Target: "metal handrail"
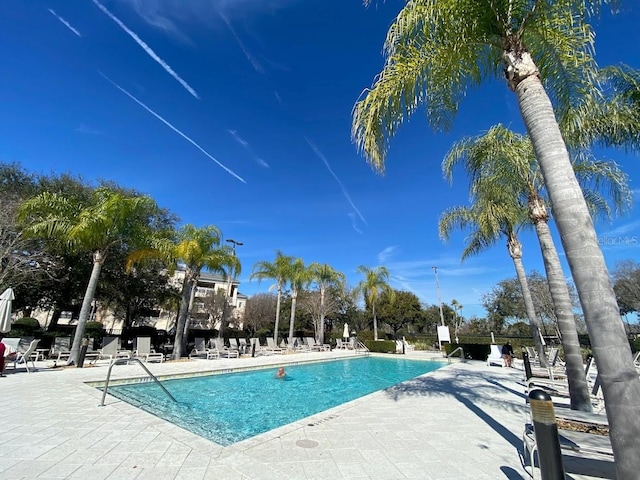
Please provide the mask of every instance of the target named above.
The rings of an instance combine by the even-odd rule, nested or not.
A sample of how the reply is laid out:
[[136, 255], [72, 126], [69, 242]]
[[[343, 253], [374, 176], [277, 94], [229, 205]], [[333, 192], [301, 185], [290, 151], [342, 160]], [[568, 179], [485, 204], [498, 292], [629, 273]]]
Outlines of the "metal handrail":
[[466, 358], [465, 359], [464, 351], [462, 346], [459, 346], [449, 354], [447, 356], [449, 363], [451, 362], [450, 357], [454, 354], [459, 351], [461, 352], [460, 355], [462, 361], [464, 362]]
[[355, 342], [354, 351], [356, 353], [358, 353], [358, 350], [363, 350], [365, 354], [370, 354], [370, 352], [367, 346], [361, 341], [357, 341]]
[[172, 400], [177, 403], [177, 401], [170, 393], [161, 383], [149, 370], [139, 359], [135, 358], [122, 358], [118, 359], [114, 359], [111, 363], [109, 367], [106, 379], [102, 398], [101, 402], [99, 406], [104, 406], [104, 402], [106, 397], [111, 373], [113, 366], [117, 364], [127, 363], [127, 364], [131, 361], [136, 361], [146, 372], [150, 378], [152, 378], [169, 397]]

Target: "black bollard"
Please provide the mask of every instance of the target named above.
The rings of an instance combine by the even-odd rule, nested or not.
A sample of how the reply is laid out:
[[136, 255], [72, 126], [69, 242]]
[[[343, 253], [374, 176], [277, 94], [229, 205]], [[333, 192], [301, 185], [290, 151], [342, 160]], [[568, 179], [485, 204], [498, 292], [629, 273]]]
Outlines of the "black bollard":
[[[529, 400], [532, 420], [538, 452], [541, 476], [542, 480], [565, 480], [565, 475], [563, 465], [557, 426], [552, 399], [547, 393], [539, 389], [529, 392]], [[533, 465], [533, 457], [531, 460]]]
[[528, 353], [527, 352], [523, 352], [523, 361], [525, 373], [526, 380], [528, 380], [533, 377]]
[[82, 343], [78, 357], [77, 368], [83, 368], [83, 365], [85, 357], [88, 347], [89, 343], [89, 339], [85, 337], [82, 341]]
[[257, 338], [253, 343], [252, 348], [252, 357], [255, 357], [256, 345], [257, 341], [258, 342]]

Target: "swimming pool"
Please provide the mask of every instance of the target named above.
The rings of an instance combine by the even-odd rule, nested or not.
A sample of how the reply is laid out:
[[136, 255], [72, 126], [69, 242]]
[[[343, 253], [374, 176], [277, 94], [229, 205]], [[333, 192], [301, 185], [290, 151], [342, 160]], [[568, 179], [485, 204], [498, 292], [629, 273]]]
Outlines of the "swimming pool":
[[445, 365], [441, 362], [374, 357], [361, 358], [285, 366], [287, 377], [283, 380], [274, 378], [277, 367], [238, 373], [204, 376], [162, 381], [164, 385], [176, 399], [177, 403], [171, 401], [157, 385], [150, 383], [110, 386], [109, 393], [116, 397], [190, 431], [222, 445], [226, 446], [293, 422], [420, 375], [433, 371]]

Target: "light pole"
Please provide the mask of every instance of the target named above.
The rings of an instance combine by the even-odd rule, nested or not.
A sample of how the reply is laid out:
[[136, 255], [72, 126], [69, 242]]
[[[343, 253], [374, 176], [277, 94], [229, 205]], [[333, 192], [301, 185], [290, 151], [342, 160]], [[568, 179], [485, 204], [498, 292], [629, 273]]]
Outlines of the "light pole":
[[227, 239], [226, 242], [234, 244], [233, 245], [233, 253], [235, 257], [236, 255], [236, 246], [241, 246], [244, 244], [241, 242], [237, 241], [233, 239]]
[[437, 266], [433, 266], [432, 268], [433, 268], [435, 276], [437, 292], [438, 299], [439, 305], [439, 310], [442, 326], [445, 326], [444, 316], [443, 313], [441, 297], [438, 279], [437, 270]]

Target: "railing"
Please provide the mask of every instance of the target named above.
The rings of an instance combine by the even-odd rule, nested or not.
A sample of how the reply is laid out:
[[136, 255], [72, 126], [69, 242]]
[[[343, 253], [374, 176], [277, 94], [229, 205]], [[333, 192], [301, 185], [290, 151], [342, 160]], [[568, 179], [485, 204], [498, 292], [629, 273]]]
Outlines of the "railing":
[[121, 358], [119, 359], [114, 359], [111, 363], [109, 367], [106, 379], [102, 398], [101, 402], [99, 406], [104, 406], [105, 399], [106, 397], [110, 379], [111, 372], [114, 365], [126, 363], [133, 361], [137, 362], [145, 371], [168, 396], [172, 400], [177, 403], [177, 401], [170, 393], [161, 383], [149, 370], [139, 359], [135, 358]]
[[451, 363], [451, 359], [450, 357], [454, 355], [456, 352], [460, 351], [460, 357], [462, 362], [466, 361], [466, 356], [465, 358], [463, 347], [460, 346], [447, 355], [448, 362]]
[[365, 355], [369, 355], [370, 353], [369, 349], [368, 348], [364, 343], [360, 341], [356, 341], [354, 351], [355, 349], [355, 353], [358, 353], [359, 350], [362, 350]]

